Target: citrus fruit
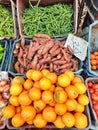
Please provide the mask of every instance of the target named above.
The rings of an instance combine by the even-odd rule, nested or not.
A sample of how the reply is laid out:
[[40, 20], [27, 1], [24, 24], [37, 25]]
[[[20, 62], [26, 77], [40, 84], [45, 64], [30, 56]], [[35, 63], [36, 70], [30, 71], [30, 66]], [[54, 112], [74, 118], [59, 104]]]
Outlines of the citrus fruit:
[[33, 121], [34, 125], [38, 128], [44, 128], [46, 126], [47, 122], [48, 121], [44, 120], [41, 114], [37, 114], [34, 119]]
[[68, 110], [67, 109], [65, 104], [57, 103], [55, 105], [55, 111], [57, 115], [61, 115], [66, 114], [64, 113]]
[[15, 112], [15, 107], [11, 105], [9, 105], [3, 108], [3, 114], [4, 118], [8, 118], [8, 119], [13, 117], [14, 116], [16, 111]]
[[62, 87], [58, 86], [56, 88], [55, 86], [55, 91], [60, 90], [64, 90]]
[[65, 92], [66, 91], [69, 98], [73, 99], [77, 98], [79, 93], [78, 89], [74, 86], [73, 85], [69, 85], [69, 86], [65, 88]]
[[13, 78], [12, 83], [13, 84], [22, 84], [23, 85], [25, 81], [23, 77], [19, 76], [17, 76]]
[[77, 103], [77, 105], [75, 111], [76, 112], [84, 112], [85, 108], [84, 105]]
[[88, 122], [87, 117], [85, 114], [78, 112], [74, 114], [75, 120], [75, 127], [79, 129], [84, 129], [88, 126]]
[[29, 95], [32, 100], [32, 101], [39, 100], [41, 97], [41, 90], [38, 88], [34, 87], [29, 90]]
[[74, 72], [73, 72], [69, 70], [65, 71], [65, 73], [66, 74], [70, 77], [71, 81], [74, 79]]
[[15, 106], [19, 106], [18, 96], [12, 96], [14, 95], [10, 96], [10, 97], [9, 101], [11, 105]]
[[71, 81], [70, 77], [66, 74], [60, 74], [62, 75], [58, 76], [58, 85], [62, 87], [66, 87], [70, 85]]
[[49, 74], [47, 73], [51, 73], [48, 71], [50, 70], [44, 69], [41, 71], [44, 78], [45, 77]]
[[21, 113], [22, 108], [20, 107], [22, 106], [17, 106], [16, 109], [16, 113]]
[[19, 113], [15, 114], [11, 121], [12, 125], [12, 126], [17, 127], [18, 127], [22, 126], [25, 122], [21, 116], [21, 115], [22, 114]]
[[74, 84], [79, 82], [80, 83], [81, 82], [82, 84], [82, 79], [78, 76], [74, 76], [74, 78], [71, 82], [72, 85], [74, 85]]
[[46, 90], [50, 89], [50, 88], [52, 84], [50, 80], [51, 79], [48, 79], [44, 77], [45, 78], [42, 78], [39, 82], [40, 87], [42, 90]]
[[26, 77], [31, 80], [32, 78], [32, 72], [35, 70], [31, 69], [26, 72]]
[[21, 114], [21, 118], [22, 116], [23, 120], [28, 121], [33, 120], [36, 114], [36, 111], [34, 107], [32, 106], [26, 106], [22, 109]]
[[27, 91], [28, 90], [33, 87], [33, 83], [32, 80], [28, 79], [24, 82], [24, 87]]
[[88, 105], [89, 103], [89, 98], [86, 96], [88, 95], [82, 94], [78, 96], [78, 99], [77, 99], [80, 104], [84, 105]]
[[32, 102], [32, 100], [31, 100], [27, 91], [23, 91], [19, 96], [18, 98], [19, 104], [23, 105], [27, 105], [26, 106], [31, 104]]
[[70, 128], [74, 126], [75, 124], [75, 118], [72, 113], [67, 112], [62, 116], [62, 120], [66, 127]]
[[28, 121], [27, 120], [27, 124], [32, 125], [33, 123], [33, 119]]
[[42, 77], [42, 73], [39, 71], [35, 70], [33, 71], [31, 76], [32, 80], [37, 81], [41, 79]]
[[53, 100], [53, 93], [51, 91], [47, 90], [46, 90], [42, 92], [42, 100], [43, 100], [45, 104], [49, 104], [53, 102], [54, 98]]
[[77, 101], [74, 99], [67, 99], [66, 104], [65, 102], [67, 109], [67, 111], [74, 111], [75, 110], [77, 105]]
[[33, 103], [34, 107], [36, 110], [36, 112], [40, 112], [44, 109], [46, 105], [43, 100], [39, 99], [41, 100], [34, 101]]
[[84, 83], [75, 83], [74, 86], [78, 89], [79, 93], [79, 94], [83, 94], [86, 93], [86, 87]]
[[57, 116], [56, 120], [53, 122], [56, 127], [60, 129], [64, 128], [65, 126], [65, 125], [62, 120], [61, 116]]
[[49, 90], [49, 91], [54, 92], [55, 90], [55, 85], [52, 84]]
[[39, 81], [35, 81], [33, 85], [33, 87], [40, 88]]
[[66, 102], [67, 98], [67, 95], [65, 91], [63, 90], [57, 90], [56, 92], [55, 90], [54, 96], [54, 100], [58, 103], [62, 103]]
[[57, 81], [57, 75], [54, 73], [48, 73], [46, 76], [46, 78], [50, 79], [52, 84], [55, 84]]
[[23, 89], [22, 84], [12, 84], [10, 88], [10, 94], [13, 95], [17, 96], [18, 95], [22, 92]]
[[54, 122], [56, 119], [56, 115], [55, 111], [53, 107], [48, 106], [46, 107], [45, 107], [42, 113], [42, 115], [45, 121], [50, 122]]

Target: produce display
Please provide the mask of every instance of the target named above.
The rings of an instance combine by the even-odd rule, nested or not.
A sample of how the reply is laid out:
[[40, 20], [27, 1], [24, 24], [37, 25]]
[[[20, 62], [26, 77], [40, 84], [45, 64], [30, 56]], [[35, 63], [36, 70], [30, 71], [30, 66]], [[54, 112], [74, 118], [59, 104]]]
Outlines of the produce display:
[[10, 91], [10, 96], [9, 100], [10, 104], [3, 109], [3, 115], [4, 117], [9, 119], [10, 123], [8, 124], [15, 127], [26, 126], [27, 124], [36, 126], [38, 128], [42, 128], [49, 124], [54, 125], [58, 128], [63, 128], [65, 127], [70, 128], [75, 127], [79, 129], [83, 129], [89, 126], [88, 118], [87, 114], [85, 112], [85, 106], [89, 104], [89, 100], [86, 94], [86, 87], [82, 80], [79, 76], [75, 76], [73, 72], [68, 70], [64, 73], [58, 76], [54, 73], [51, 73], [49, 70], [45, 69], [41, 71], [39, 71], [31, 69], [27, 71], [26, 76], [28, 78], [24, 79], [23, 77], [19, 76], [14, 77], [11, 84]]
[[89, 81], [88, 84], [89, 92], [91, 96], [91, 99], [93, 106], [92, 110], [93, 108], [95, 112], [97, 117], [98, 117], [98, 83], [93, 81]]
[[2, 59], [4, 55], [4, 51], [5, 49], [2, 45], [1, 43], [0, 46], [0, 64], [2, 61]]
[[8, 37], [13, 37], [14, 35], [14, 26], [12, 14], [11, 10], [2, 6], [1, 4], [0, 6], [0, 37], [5, 37], [3, 36]]
[[74, 32], [74, 28], [73, 23], [74, 25], [73, 16], [73, 11], [74, 13], [72, 5], [63, 4], [59, 3], [60, 4], [50, 5], [52, 6], [40, 7], [31, 5], [30, 7], [25, 9], [23, 13], [22, 23], [23, 27], [23, 33], [27, 36], [33, 36], [34, 34], [41, 33], [47, 34], [51, 36], [61, 36], [67, 34], [72, 33]]
[[98, 52], [96, 51], [90, 54], [90, 59], [91, 69], [93, 70], [97, 70], [98, 68]]
[[45, 34], [35, 34], [33, 38], [34, 41], [30, 41], [29, 45], [28, 43], [27, 45], [24, 38], [21, 39], [21, 43], [16, 43], [14, 49], [13, 53], [15, 58], [17, 59], [15, 65], [14, 65], [16, 72], [23, 74], [25, 74], [27, 70], [31, 69], [40, 70], [40, 71], [44, 69], [49, 69], [51, 73], [52, 72], [55, 72], [56, 74], [60, 74], [65, 72], [68, 69], [74, 72], [78, 70], [79, 68], [79, 60], [74, 55], [74, 53], [70, 46], [64, 47], [64, 45], [66, 41], [60, 41], [51, 39], [51, 37]]
[[4, 123], [5, 118], [4, 118], [2, 109], [8, 104], [9, 96], [10, 98], [9, 92], [9, 88], [10, 84], [9, 81], [5, 80], [0, 80], [0, 128]]

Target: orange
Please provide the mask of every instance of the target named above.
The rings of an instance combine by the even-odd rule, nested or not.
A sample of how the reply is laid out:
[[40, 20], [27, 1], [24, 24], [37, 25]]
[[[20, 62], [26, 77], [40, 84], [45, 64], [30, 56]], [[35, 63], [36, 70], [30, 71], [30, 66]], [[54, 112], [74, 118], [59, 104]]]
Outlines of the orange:
[[23, 125], [25, 122], [21, 116], [21, 115], [22, 114], [19, 113], [15, 114], [11, 121], [12, 125], [12, 126], [17, 127], [23, 126]]
[[14, 106], [19, 106], [18, 96], [12, 96], [14, 95], [10, 96], [9, 103], [10, 101], [10, 105], [11, 104]]
[[42, 73], [39, 71], [35, 70], [33, 71], [31, 76], [32, 80], [37, 81], [41, 79], [42, 77]]
[[19, 95], [22, 91], [23, 89], [22, 84], [12, 84], [10, 88], [10, 94], [15, 96]]
[[42, 115], [45, 121], [46, 120], [48, 122], [54, 122], [56, 119], [56, 115], [55, 111], [53, 107], [48, 106], [43, 110]]
[[8, 118], [8, 119], [13, 117], [14, 116], [16, 111], [15, 112], [15, 107], [11, 105], [9, 105], [3, 108], [3, 114], [4, 118]]
[[22, 108], [20, 107], [22, 106], [18, 106], [17, 108], [16, 106], [16, 113], [21, 113]]
[[79, 94], [83, 94], [86, 93], [86, 87], [84, 83], [75, 83], [74, 86], [78, 89], [79, 93]]
[[68, 111], [74, 111], [75, 110], [77, 105], [77, 101], [74, 99], [67, 99], [66, 103], [65, 103]]
[[69, 70], [65, 71], [65, 73], [66, 74], [70, 77], [71, 81], [74, 79], [74, 72], [73, 72]]
[[54, 98], [53, 100], [53, 93], [51, 91], [47, 90], [45, 91], [43, 91], [42, 94], [42, 100], [43, 100], [45, 104], [49, 104], [53, 102]]
[[64, 104], [59, 103], [55, 104], [55, 111], [57, 115], [61, 115], [66, 114], [64, 113], [68, 110], [67, 109], [65, 104]]
[[96, 65], [92, 65], [91, 68], [91, 69], [96, 70], [97, 68], [97, 66]]
[[50, 79], [48, 79], [44, 77], [45, 78], [42, 78], [39, 82], [40, 87], [42, 90], [46, 90], [50, 89], [52, 84]]
[[23, 91], [19, 96], [18, 100], [21, 105], [26, 105], [26, 106], [31, 104], [32, 102], [32, 100], [31, 100], [27, 91]]
[[12, 84], [22, 84], [23, 85], [25, 81], [23, 77], [19, 76], [15, 76], [12, 81]]
[[29, 79], [27, 79], [24, 83], [24, 87], [27, 91], [28, 90], [33, 87], [33, 81]]
[[33, 85], [33, 87], [40, 88], [39, 81], [35, 81]]
[[56, 88], [55, 86], [55, 91], [60, 90], [64, 90], [62, 87], [58, 86]]
[[51, 107], [55, 106], [55, 101], [53, 101], [53, 102], [48, 105], [51, 106], [53, 106]]
[[33, 120], [29, 120], [28, 122], [27, 120], [27, 124], [32, 125], [33, 124]]
[[55, 90], [55, 85], [51, 85], [50, 89], [49, 90], [49, 91], [54, 92]]
[[92, 59], [90, 60], [95, 59], [95, 55], [94, 54], [90, 54], [90, 59]]
[[46, 105], [41, 99], [36, 101], [35, 102], [34, 100], [33, 105], [37, 112], [41, 112], [45, 107]]
[[78, 89], [74, 86], [73, 85], [69, 85], [69, 86], [65, 88], [65, 92], [66, 91], [69, 98], [73, 99], [77, 98], [79, 93]]
[[36, 114], [36, 111], [34, 107], [32, 106], [26, 106], [22, 109], [21, 113], [21, 117], [26, 121], [28, 121], [33, 120]]
[[78, 112], [74, 114], [75, 120], [75, 127], [78, 129], [85, 129], [88, 125], [88, 120], [86, 115], [82, 113]]
[[61, 116], [57, 116], [56, 120], [53, 122], [56, 127], [60, 129], [64, 128], [65, 126], [65, 125], [62, 120]]
[[26, 72], [26, 77], [31, 80], [32, 78], [32, 72], [35, 70], [31, 69]]
[[49, 79], [50, 79], [52, 84], [55, 84], [57, 81], [57, 75], [54, 73], [49, 73], [45, 76]]
[[85, 108], [84, 105], [77, 103], [77, 105], [75, 111], [76, 112], [84, 112]]
[[66, 127], [70, 128], [74, 126], [75, 124], [75, 117], [73, 116], [74, 115], [68, 112], [67, 112], [62, 116], [62, 120]]
[[74, 76], [74, 78], [71, 83], [72, 83], [73, 86], [75, 83], [81, 82], [82, 84], [82, 79], [78, 76]]
[[66, 74], [60, 74], [62, 75], [58, 76], [58, 85], [62, 87], [66, 87], [70, 85], [71, 81], [70, 77]]
[[57, 90], [56, 92], [55, 90], [54, 97], [55, 102], [59, 103], [63, 103], [66, 102], [67, 98], [67, 95], [65, 91], [63, 90]]
[[47, 122], [48, 121], [44, 120], [44, 117], [43, 119], [42, 114], [37, 114], [33, 121], [34, 125], [38, 128], [44, 128], [46, 126]]
[[96, 65], [97, 64], [95, 59], [91, 59], [93, 60], [90, 60], [91, 65]]
[[38, 88], [34, 88], [36, 87], [32, 88], [29, 90], [29, 95], [30, 97], [33, 101], [38, 100], [41, 98], [41, 90]]
[[86, 96], [88, 95], [82, 94], [78, 96], [78, 99], [77, 99], [80, 104], [84, 105], [88, 105], [89, 103], [89, 98]]
[[44, 78], [46, 76], [50, 73], [49, 70], [45, 69], [44, 69], [41, 71]]

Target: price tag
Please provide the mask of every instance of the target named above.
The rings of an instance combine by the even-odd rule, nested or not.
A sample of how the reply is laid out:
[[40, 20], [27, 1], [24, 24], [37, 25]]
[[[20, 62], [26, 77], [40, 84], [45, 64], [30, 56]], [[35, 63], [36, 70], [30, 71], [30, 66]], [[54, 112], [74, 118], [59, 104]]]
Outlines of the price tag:
[[66, 42], [65, 46], [66, 48], [68, 44], [73, 50], [74, 51], [74, 55], [82, 61], [84, 61], [86, 57], [87, 53], [88, 42], [87, 42], [83, 39], [78, 37], [71, 34], [69, 34], [67, 39]]
[[8, 80], [9, 79], [8, 74], [8, 72], [4, 71], [0, 71], [0, 80]]

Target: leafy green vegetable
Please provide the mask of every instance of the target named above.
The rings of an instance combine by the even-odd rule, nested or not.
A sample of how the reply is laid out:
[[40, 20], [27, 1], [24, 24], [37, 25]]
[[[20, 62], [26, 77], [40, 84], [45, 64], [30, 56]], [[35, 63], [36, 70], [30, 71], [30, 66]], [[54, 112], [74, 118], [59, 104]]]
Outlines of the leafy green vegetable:
[[14, 27], [12, 14], [10, 9], [4, 7], [0, 5], [0, 37], [4, 36], [3, 37], [5, 36], [8, 37], [13, 37], [14, 35]]
[[0, 62], [1, 62], [3, 57], [5, 48], [0, 44]]
[[27, 8], [24, 10], [22, 22], [23, 26], [23, 33], [26, 35], [34, 35], [36, 33], [45, 33], [50, 35], [51, 36], [59, 36], [57, 35], [61, 36], [65, 34], [72, 33], [74, 29], [73, 22], [73, 9], [72, 5], [63, 4], [59, 3], [60, 4], [56, 4], [51, 6], [42, 7], [34, 6], [30, 6], [30, 8]]

